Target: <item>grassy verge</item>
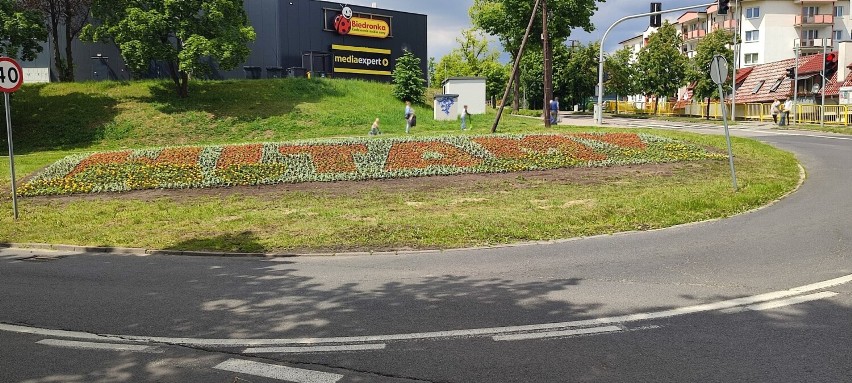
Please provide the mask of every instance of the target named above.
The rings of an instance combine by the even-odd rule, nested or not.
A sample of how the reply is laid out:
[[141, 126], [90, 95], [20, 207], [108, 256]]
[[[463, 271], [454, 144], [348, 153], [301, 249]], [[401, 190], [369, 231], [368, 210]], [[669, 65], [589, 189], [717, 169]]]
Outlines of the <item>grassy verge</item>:
[[[520, 173], [513, 177], [480, 178], [467, 183], [452, 182], [395, 186], [392, 190], [380, 182], [358, 189], [354, 183], [327, 184], [302, 191], [235, 192], [213, 195], [170, 195], [153, 198], [116, 195], [105, 198], [28, 198], [21, 200], [21, 219], [15, 223], [8, 214], [0, 217], [0, 242], [38, 242], [104, 246], [123, 246], [165, 249], [284, 252], [448, 248], [563, 238], [665, 227], [681, 223], [733, 215], [772, 201], [792, 189], [798, 180], [798, 165], [792, 155], [754, 141], [734, 138], [740, 192], [732, 193], [727, 161], [688, 162], [658, 171], [637, 166], [627, 171], [595, 173], [591, 179], [549, 177], [533, 173]], [[653, 133], [720, 149], [725, 148], [724, 137], [696, 135], [678, 132], [653, 131]], [[561, 132], [589, 130], [559, 127]]]

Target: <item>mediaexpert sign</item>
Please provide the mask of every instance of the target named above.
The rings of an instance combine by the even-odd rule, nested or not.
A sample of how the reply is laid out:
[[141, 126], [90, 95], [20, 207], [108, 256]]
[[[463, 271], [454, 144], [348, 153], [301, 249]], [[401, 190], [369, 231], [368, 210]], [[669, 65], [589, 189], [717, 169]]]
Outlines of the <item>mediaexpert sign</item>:
[[387, 76], [392, 74], [391, 50], [374, 48], [339, 45], [334, 44], [331, 48], [332, 52], [333, 72], [340, 73]]

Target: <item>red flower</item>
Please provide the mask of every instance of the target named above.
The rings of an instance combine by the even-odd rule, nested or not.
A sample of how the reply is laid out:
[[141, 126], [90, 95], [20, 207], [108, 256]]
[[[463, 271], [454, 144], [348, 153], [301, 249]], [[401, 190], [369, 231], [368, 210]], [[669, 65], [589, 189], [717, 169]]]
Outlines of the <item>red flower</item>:
[[224, 147], [216, 165], [216, 169], [225, 169], [232, 166], [241, 165], [258, 164], [262, 157], [263, 144], [249, 144], [251, 145], [228, 146]]
[[354, 159], [354, 154], [366, 154], [368, 151], [366, 144], [328, 144], [326, 145], [281, 146], [278, 151], [283, 155], [288, 155], [309, 154], [314, 165], [318, 173], [350, 173], [358, 171]]
[[[388, 157], [386, 165], [386, 170], [390, 171], [412, 169], [422, 169], [432, 166], [442, 166], [469, 167], [478, 165], [482, 163], [481, 159], [477, 158], [453, 145], [442, 142], [401, 142], [393, 144]], [[434, 154], [431, 158], [428, 154]]]
[[66, 177], [70, 178], [79, 173], [84, 171], [91, 166], [109, 164], [115, 164], [126, 163], [131, 152], [132, 151], [128, 151], [97, 153], [91, 155], [82, 160]]

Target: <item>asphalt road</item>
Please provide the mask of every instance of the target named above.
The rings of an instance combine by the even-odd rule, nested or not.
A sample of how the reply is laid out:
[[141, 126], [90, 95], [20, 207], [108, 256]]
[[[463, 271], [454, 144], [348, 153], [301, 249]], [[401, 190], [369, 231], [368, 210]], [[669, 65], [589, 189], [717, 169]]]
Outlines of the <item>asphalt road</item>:
[[[756, 138], [797, 154], [807, 171], [807, 180], [797, 192], [769, 207], [731, 218], [659, 230], [495, 249], [390, 255], [262, 259], [112, 256], [3, 250], [0, 258], [0, 382], [453, 382], [696, 381], [835, 382], [852, 380], [852, 197], [852, 139], [820, 134], [770, 131], [749, 124], [734, 127], [734, 134]], [[660, 123], [662, 127], [722, 133], [719, 126]]]

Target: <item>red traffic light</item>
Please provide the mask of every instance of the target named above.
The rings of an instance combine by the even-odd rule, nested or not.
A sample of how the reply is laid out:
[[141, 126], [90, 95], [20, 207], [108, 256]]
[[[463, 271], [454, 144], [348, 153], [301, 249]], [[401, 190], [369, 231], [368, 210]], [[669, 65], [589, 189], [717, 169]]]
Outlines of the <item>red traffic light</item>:
[[825, 59], [824, 57], [826, 63], [832, 63], [837, 62], [838, 59], [837, 54], [832, 52], [825, 55]]

